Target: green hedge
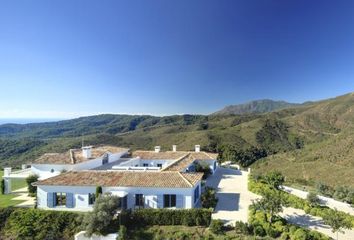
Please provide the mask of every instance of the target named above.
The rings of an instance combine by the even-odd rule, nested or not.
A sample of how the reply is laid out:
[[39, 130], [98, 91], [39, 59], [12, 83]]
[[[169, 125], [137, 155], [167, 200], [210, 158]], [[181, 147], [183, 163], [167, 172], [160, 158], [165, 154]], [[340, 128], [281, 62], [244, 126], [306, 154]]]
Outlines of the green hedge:
[[0, 218], [2, 227], [1, 232], [2, 239], [31, 239], [35, 240], [50, 239], [72, 239], [74, 235], [78, 232], [80, 228], [79, 213], [40, 210], [36, 209], [15, 209], [5, 208], [0, 210]]
[[211, 209], [182, 209], [178, 210], [162, 209], [139, 209], [141, 210], [136, 210], [130, 213], [129, 220], [131, 224], [137, 224], [141, 226], [152, 225], [174, 225], [197, 226], [209, 226], [211, 221], [211, 217], [212, 211]]
[[[281, 192], [281, 196], [286, 206], [304, 210], [307, 213], [314, 216], [323, 217], [328, 215], [332, 215], [336, 210], [323, 206], [311, 206], [310, 202], [305, 199], [300, 198], [296, 196], [283, 191], [279, 191]], [[277, 191], [273, 189], [270, 186], [260, 180], [257, 181], [251, 177], [250, 177], [248, 185], [249, 190], [257, 194], [262, 195], [263, 192], [267, 190], [270, 191]], [[338, 211], [342, 216], [352, 223], [353, 229], [354, 227], [354, 216], [344, 212]]]
[[7, 208], [0, 208], [0, 232], [3, 227], [4, 227], [6, 222], [8, 218], [15, 209], [13, 207], [9, 207]]

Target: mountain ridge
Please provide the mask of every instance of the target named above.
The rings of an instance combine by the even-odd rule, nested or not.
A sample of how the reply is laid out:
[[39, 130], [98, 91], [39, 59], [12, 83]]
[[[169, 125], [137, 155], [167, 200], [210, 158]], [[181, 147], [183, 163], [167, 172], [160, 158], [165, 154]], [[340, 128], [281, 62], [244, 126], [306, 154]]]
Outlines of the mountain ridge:
[[232, 105], [229, 105], [220, 110], [211, 114], [214, 114], [212, 115], [239, 114], [263, 113], [271, 112], [277, 110], [293, 107], [301, 105], [302, 104], [295, 103], [291, 103], [281, 100], [278, 101], [270, 99], [258, 99], [260, 100], [255, 100], [244, 103]]
[[250, 166], [255, 174], [277, 170], [282, 172], [290, 181], [313, 185], [320, 181], [332, 186], [345, 185], [354, 186], [352, 175], [354, 168], [354, 93], [265, 113], [255, 113], [236, 115], [177, 115], [161, 117], [134, 115], [119, 115], [107, 114], [80, 118], [51, 123], [40, 123], [20, 125], [0, 125], [0, 166], [19, 166], [23, 163], [32, 161], [45, 152], [62, 152], [72, 148], [80, 147], [84, 138], [86, 144], [94, 145], [99, 144], [108, 144], [137, 149], [151, 149], [158, 144], [162, 147], [162, 151], [170, 150], [172, 145], [177, 144], [179, 150], [192, 150], [195, 144], [200, 144], [204, 150], [215, 152], [224, 146], [231, 146], [241, 152], [250, 153], [261, 150], [261, 159], [253, 159]]

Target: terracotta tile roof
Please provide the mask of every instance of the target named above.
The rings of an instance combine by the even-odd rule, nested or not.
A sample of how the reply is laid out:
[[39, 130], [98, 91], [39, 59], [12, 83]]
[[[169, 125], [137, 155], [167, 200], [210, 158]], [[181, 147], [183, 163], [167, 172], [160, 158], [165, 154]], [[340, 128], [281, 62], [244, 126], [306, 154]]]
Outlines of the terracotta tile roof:
[[92, 157], [88, 159], [83, 157], [81, 149], [70, 149], [69, 151], [62, 153], [48, 153], [44, 154], [33, 162], [33, 163], [38, 164], [74, 164], [79, 163], [97, 158], [103, 156], [106, 152], [115, 153], [126, 151], [129, 149], [125, 148], [118, 147], [112, 146], [99, 146], [97, 147], [93, 147], [91, 151]]
[[169, 166], [162, 170], [173, 171], [182, 171], [188, 167], [190, 165], [196, 160], [206, 160], [217, 159], [217, 154], [202, 152], [189, 152], [188, 155], [187, 155]]
[[181, 171], [188, 167], [191, 164], [196, 160], [191, 154], [188, 154], [188, 155], [184, 157], [179, 160], [178, 160], [169, 166], [162, 170], [167, 171]]
[[190, 152], [193, 157], [198, 160], [204, 160], [217, 159], [218, 154], [214, 153], [202, 152]]
[[143, 172], [121, 171], [103, 171], [87, 170], [85, 171], [72, 171], [34, 183], [35, 186], [47, 185], [60, 186], [94, 186], [117, 187], [149, 187], [172, 188], [192, 188], [196, 183], [202, 179], [202, 173], [185, 173], [165, 171], [161, 172]]
[[189, 152], [179, 151], [175, 152], [171, 151], [160, 152], [150, 151], [143, 151], [139, 150], [132, 153], [132, 157], [139, 157], [142, 159], [172, 159], [170, 160], [178, 159], [187, 155], [188, 153]]

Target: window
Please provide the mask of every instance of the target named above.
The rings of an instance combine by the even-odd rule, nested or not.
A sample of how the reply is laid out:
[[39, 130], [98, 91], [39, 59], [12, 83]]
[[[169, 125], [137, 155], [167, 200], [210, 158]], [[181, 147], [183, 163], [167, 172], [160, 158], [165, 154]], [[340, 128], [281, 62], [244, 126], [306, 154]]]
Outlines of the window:
[[141, 207], [145, 206], [144, 205], [144, 198], [143, 194], [135, 194], [135, 205]]
[[108, 163], [109, 162], [109, 158], [108, 154], [105, 154], [102, 159], [102, 165], [104, 165]]
[[89, 205], [93, 205], [95, 202], [95, 197], [96, 197], [94, 193], [89, 193], [88, 199], [89, 203]]
[[157, 167], [162, 168], [162, 164], [159, 163], [158, 165], [157, 163]]
[[176, 195], [174, 194], [165, 194], [164, 197], [164, 203], [163, 207], [166, 208], [176, 207]]
[[66, 193], [55, 193], [55, 200], [56, 206], [66, 206]]
[[143, 163], [143, 167], [148, 167], [149, 166], [148, 163]]
[[195, 190], [194, 193], [194, 202], [198, 202], [197, 201], [199, 198], [199, 185], [198, 185]]

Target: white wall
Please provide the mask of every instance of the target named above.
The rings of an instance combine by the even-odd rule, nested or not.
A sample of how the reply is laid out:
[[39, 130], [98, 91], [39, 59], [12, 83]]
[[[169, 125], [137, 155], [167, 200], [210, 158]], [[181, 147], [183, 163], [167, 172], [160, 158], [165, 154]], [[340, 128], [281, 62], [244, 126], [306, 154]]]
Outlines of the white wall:
[[[31, 169], [33, 173], [39, 175], [40, 179], [44, 179], [58, 175], [64, 170], [68, 171], [75, 170], [85, 170], [92, 169], [98, 167], [102, 165], [102, 157], [100, 157], [95, 159], [76, 164], [33, 164], [31, 165]], [[119, 160], [121, 156], [122, 156], [128, 152], [126, 151], [127, 152], [122, 152], [113, 154], [109, 153], [108, 157], [108, 163], [113, 162]]]
[[[194, 188], [149, 188], [127, 187], [103, 187], [103, 193], [113, 191], [124, 191], [128, 193], [127, 202], [128, 208], [134, 208], [135, 204], [135, 194], [143, 194], [145, 199], [145, 207], [150, 208], [157, 208], [158, 206], [159, 196], [166, 194], [171, 194], [182, 195], [183, 199], [183, 208], [193, 208], [195, 203], [194, 202]], [[75, 209], [68, 208], [62, 207], [56, 207], [55, 209], [77, 210], [86, 211], [91, 210], [93, 207], [88, 205], [88, 193], [95, 193], [96, 186], [38, 186], [37, 193], [37, 198], [38, 208], [49, 209], [47, 206], [47, 192], [61, 192], [74, 193], [74, 203]]]
[[67, 165], [63, 164], [32, 164], [31, 166], [31, 170], [33, 173], [38, 175], [40, 179], [44, 179], [55, 176], [59, 175], [63, 170], [68, 171], [72, 170], [74, 165], [66, 164]]
[[162, 164], [162, 168], [164, 168], [173, 163], [174, 161], [175, 160], [157, 159], [145, 159], [136, 158], [132, 159], [119, 165], [120, 166], [127, 166], [136, 167], [134, 166], [142, 167], [145, 165], [143, 164], [148, 164], [148, 167], [157, 167], [157, 164]]

